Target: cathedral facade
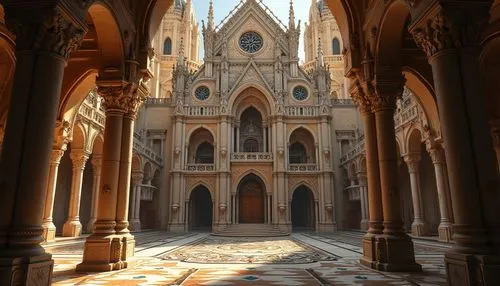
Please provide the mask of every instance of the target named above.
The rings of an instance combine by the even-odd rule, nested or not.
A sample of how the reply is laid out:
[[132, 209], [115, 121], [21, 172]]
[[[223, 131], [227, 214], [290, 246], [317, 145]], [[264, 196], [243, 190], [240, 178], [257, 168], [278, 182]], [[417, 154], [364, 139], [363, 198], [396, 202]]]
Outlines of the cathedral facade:
[[211, 5], [207, 23], [203, 24], [205, 56], [204, 63], [196, 72], [192, 71], [189, 57], [180, 50], [173, 76], [172, 99], [151, 99], [139, 118], [138, 128], [144, 121], [153, 129], [163, 125], [172, 139], [164, 144], [166, 156], [163, 187], [168, 203], [159, 206], [166, 227], [172, 231], [185, 231], [202, 228], [210, 228], [214, 231], [222, 231], [236, 224], [268, 224], [281, 231], [288, 232], [294, 228], [328, 231], [336, 230], [343, 189], [336, 178], [341, 145], [353, 141], [358, 122], [355, 106], [350, 101], [341, 103], [332, 99], [330, 71], [325, 64], [323, 50], [318, 46], [314, 63], [307, 71], [299, 65], [298, 53], [299, 49], [300, 23], [296, 24], [293, 7], [290, 7], [289, 23], [285, 25], [279, 21], [265, 5], [257, 1], [247, 1], [236, 6], [220, 25], [215, 25]]

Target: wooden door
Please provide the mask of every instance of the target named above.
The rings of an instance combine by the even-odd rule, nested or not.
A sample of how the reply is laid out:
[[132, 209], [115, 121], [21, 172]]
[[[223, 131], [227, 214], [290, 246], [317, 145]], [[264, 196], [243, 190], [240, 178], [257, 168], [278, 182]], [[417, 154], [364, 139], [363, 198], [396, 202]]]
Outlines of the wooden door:
[[264, 223], [264, 196], [263, 191], [259, 183], [249, 182], [242, 187], [239, 194], [239, 223]]

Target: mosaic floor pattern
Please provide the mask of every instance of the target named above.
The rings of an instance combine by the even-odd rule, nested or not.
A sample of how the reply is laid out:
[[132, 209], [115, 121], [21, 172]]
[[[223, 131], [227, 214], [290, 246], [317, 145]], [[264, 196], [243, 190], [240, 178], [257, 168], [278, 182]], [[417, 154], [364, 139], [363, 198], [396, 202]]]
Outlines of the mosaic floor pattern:
[[[422, 273], [384, 273], [365, 268], [358, 263], [360, 257], [362, 233], [350, 232], [340, 232], [328, 235], [322, 235], [302, 233], [294, 234], [290, 237], [253, 239], [247, 238], [241, 241], [233, 238], [218, 238], [203, 234], [193, 234], [176, 235], [162, 232], [136, 233], [137, 251], [131, 267], [118, 271], [102, 273], [75, 273], [75, 267], [83, 259], [77, 247], [83, 248], [83, 242], [75, 241], [71, 243], [66, 241], [48, 246], [53, 255], [55, 261], [53, 285], [118, 285], [122, 286], [135, 285], [256, 285], [336, 285], [420, 285], [424, 286], [437, 285], [446, 285], [446, 275], [443, 260], [443, 252], [449, 245], [420, 240], [415, 240], [416, 258], [423, 268]], [[310, 261], [302, 264], [292, 263], [249, 263], [229, 261], [222, 263], [212, 263], [208, 258], [204, 263], [192, 262], [183, 262], [177, 255], [190, 258], [186, 253], [190, 253], [194, 247], [201, 247], [227, 255], [233, 251], [247, 257], [250, 251], [256, 256], [253, 252], [278, 256], [286, 252], [279, 247], [292, 247], [298, 254], [301, 250], [312, 255], [301, 261]], [[335, 260], [314, 262], [322, 257], [335, 257]], [[320, 256], [314, 256], [313, 252]]]
[[170, 260], [175, 260], [184, 262], [217, 264], [218, 263], [273, 264], [300, 264], [311, 263], [321, 261], [332, 261], [337, 259], [336, 256], [314, 249], [289, 237], [270, 238], [222, 237], [209, 236], [201, 241], [189, 246], [180, 249], [163, 256], [163, 259]]

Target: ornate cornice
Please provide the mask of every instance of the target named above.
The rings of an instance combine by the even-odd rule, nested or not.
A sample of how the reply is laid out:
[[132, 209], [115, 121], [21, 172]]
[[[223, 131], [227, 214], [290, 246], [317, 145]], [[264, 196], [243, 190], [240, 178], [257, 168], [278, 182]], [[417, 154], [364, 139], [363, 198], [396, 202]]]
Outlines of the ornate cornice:
[[[5, 9], [7, 12], [7, 25], [12, 32], [16, 35], [16, 49], [19, 51], [42, 51], [54, 54], [66, 59], [70, 57], [71, 53], [77, 50], [87, 30], [86, 24], [81, 15], [84, 15], [83, 10], [77, 11], [72, 11], [74, 4], [70, 5], [64, 1], [47, 1], [47, 3], [16, 3], [16, 1], [11, 1], [6, 4]], [[83, 4], [78, 8], [86, 7], [88, 0]]]
[[431, 57], [442, 51], [446, 50], [471, 47], [479, 47], [481, 32], [488, 23], [490, 3], [486, 1], [469, 1], [466, 3], [455, 3], [437, 4], [419, 21], [410, 27], [411, 32], [417, 45], [422, 48], [428, 57]]

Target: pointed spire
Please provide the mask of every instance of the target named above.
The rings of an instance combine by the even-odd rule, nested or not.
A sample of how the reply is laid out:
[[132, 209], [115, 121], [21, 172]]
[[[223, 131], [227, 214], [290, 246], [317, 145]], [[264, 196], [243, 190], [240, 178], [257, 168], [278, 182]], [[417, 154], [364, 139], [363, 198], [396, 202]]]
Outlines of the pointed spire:
[[210, 30], [214, 30], [215, 28], [214, 17], [213, 0], [210, 0], [209, 7], [208, 15], [208, 19], [207, 28]]
[[289, 18], [289, 28], [290, 30], [294, 30], [295, 28], [295, 17], [293, 4], [293, 0], [290, 0]]
[[184, 46], [183, 37], [181, 37], [180, 40], [179, 50], [178, 54], [177, 63], [178, 66], [184, 65], [184, 59], [185, 61], [184, 52]]
[[324, 66], [324, 60], [322, 47], [321, 42], [321, 38], [318, 38], [317, 58], [316, 60], [318, 68]]

